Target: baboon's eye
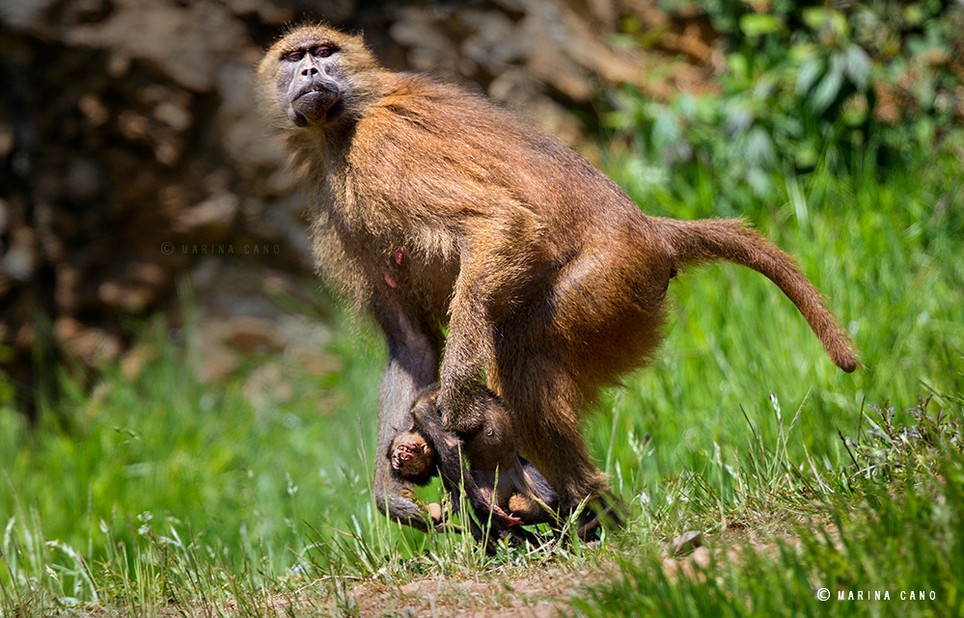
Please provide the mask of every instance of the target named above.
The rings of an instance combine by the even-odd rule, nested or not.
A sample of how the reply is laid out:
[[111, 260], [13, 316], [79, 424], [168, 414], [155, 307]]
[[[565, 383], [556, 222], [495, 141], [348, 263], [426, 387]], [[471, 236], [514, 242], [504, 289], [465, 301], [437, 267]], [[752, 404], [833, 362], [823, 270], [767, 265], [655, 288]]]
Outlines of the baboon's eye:
[[324, 44], [313, 47], [310, 51], [312, 55], [316, 57], [326, 58], [330, 56], [335, 53], [339, 49], [335, 46], [330, 44]]
[[303, 58], [305, 54], [305, 50], [295, 50], [286, 52], [281, 55], [281, 60], [285, 62], [298, 62]]

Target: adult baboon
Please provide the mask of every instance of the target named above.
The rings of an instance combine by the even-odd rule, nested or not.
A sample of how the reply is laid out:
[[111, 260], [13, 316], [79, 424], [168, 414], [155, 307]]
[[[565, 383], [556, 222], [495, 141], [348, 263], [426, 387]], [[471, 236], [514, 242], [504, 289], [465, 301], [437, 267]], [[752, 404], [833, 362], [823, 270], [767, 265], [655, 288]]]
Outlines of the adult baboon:
[[535, 131], [484, 98], [421, 75], [388, 71], [379, 65], [360, 38], [320, 25], [295, 28], [269, 49], [259, 67], [259, 90], [265, 115], [284, 138], [313, 204], [311, 230], [318, 267], [358, 310], [374, 316], [386, 335], [389, 358], [382, 382], [374, 492], [378, 505], [396, 519], [424, 529], [426, 519], [384, 456], [397, 433], [411, 425], [411, 407], [421, 389], [439, 380], [438, 404], [445, 427], [456, 434], [481, 425], [490, 388], [510, 411], [519, 449], [557, 490], [562, 511], [608, 495], [606, 479], [593, 463], [580, 434], [580, 417], [602, 385], [615, 383], [619, 375], [646, 362], [663, 338], [665, 293], [670, 279], [683, 267], [724, 259], [753, 268], [777, 284], [802, 313], [834, 362], [847, 372], [859, 364], [848, 338], [815, 289], [789, 258], [738, 220], [681, 221], [644, 215], [619, 187], [572, 150]]

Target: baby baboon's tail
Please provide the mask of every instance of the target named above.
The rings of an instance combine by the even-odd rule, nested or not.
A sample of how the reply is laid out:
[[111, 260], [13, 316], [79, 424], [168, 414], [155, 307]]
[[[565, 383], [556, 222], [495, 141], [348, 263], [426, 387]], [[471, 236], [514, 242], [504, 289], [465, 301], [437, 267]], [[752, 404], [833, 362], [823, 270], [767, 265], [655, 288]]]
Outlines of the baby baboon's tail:
[[848, 373], [854, 371], [859, 363], [850, 338], [838, 323], [827, 307], [823, 296], [800, 271], [792, 258], [775, 247], [738, 219], [710, 219], [687, 221], [659, 218], [659, 223], [675, 252], [678, 267], [722, 260], [741, 264], [760, 272], [776, 284], [801, 312], [835, 364]]

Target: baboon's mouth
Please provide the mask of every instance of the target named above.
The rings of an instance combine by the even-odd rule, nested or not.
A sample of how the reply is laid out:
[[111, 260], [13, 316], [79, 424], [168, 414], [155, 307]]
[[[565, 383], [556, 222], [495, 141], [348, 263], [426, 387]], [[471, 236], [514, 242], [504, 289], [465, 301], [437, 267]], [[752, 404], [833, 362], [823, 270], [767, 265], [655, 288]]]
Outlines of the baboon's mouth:
[[319, 93], [324, 95], [328, 99], [335, 99], [340, 93], [338, 88], [333, 82], [325, 81], [315, 81], [298, 91], [292, 99], [292, 102], [297, 101], [308, 95]]
[[337, 111], [333, 112], [333, 108], [341, 109], [341, 91], [334, 82], [326, 81], [315, 81], [306, 85], [294, 93], [291, 99], [289, 116], [295, 124], [302, 127], [321, 122], [331, 119]]

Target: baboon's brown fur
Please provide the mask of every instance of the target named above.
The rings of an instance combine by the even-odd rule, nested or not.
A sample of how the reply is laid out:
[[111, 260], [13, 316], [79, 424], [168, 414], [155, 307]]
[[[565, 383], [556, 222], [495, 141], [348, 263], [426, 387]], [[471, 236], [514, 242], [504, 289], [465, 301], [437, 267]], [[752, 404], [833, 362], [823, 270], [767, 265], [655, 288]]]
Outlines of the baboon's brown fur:
[[[511, 410], [520, 452], [540, 470], [558, 493], [563, 511], [608, 493], [606, 479], [593, 463], [580, 434], [580, 417], [601, 386], [647, 361], [663, 337], [665, 293], [670, 279], [683, 267], [722, 259], [754, 268], [776, 283], [801, 311], [833, 361], [847, 372], [859, 364], [848, 338], [817, 291], [788, 257], [738, 220], [681, 221], [644, 215], [618, 186], [569, 149], [535, 131], [484, 98], [416, 74], [389, 72], [377, 63], [360, 38], [320, 25], [295, 28], [270, 49], [259, 66], [259, 90], [265, 114], [286, 140], [313, 205], [311, 229], [318, 268], [360, 310], [372, 314], [385, 332], [390, 357], [382, 380], [378, 454], [384, 454], [397, 432], [411, 425], [410, 411], [419, 391], [437, 380], [442, 384], [438, 399], [445, 427], [456, 432], [479, 425], [486, 384]], [[374, 484], [377, 504], [397, 519], [423, 528], [426, 521], [406, 485], [391, 474], [388, 458], [378, 456]]]

